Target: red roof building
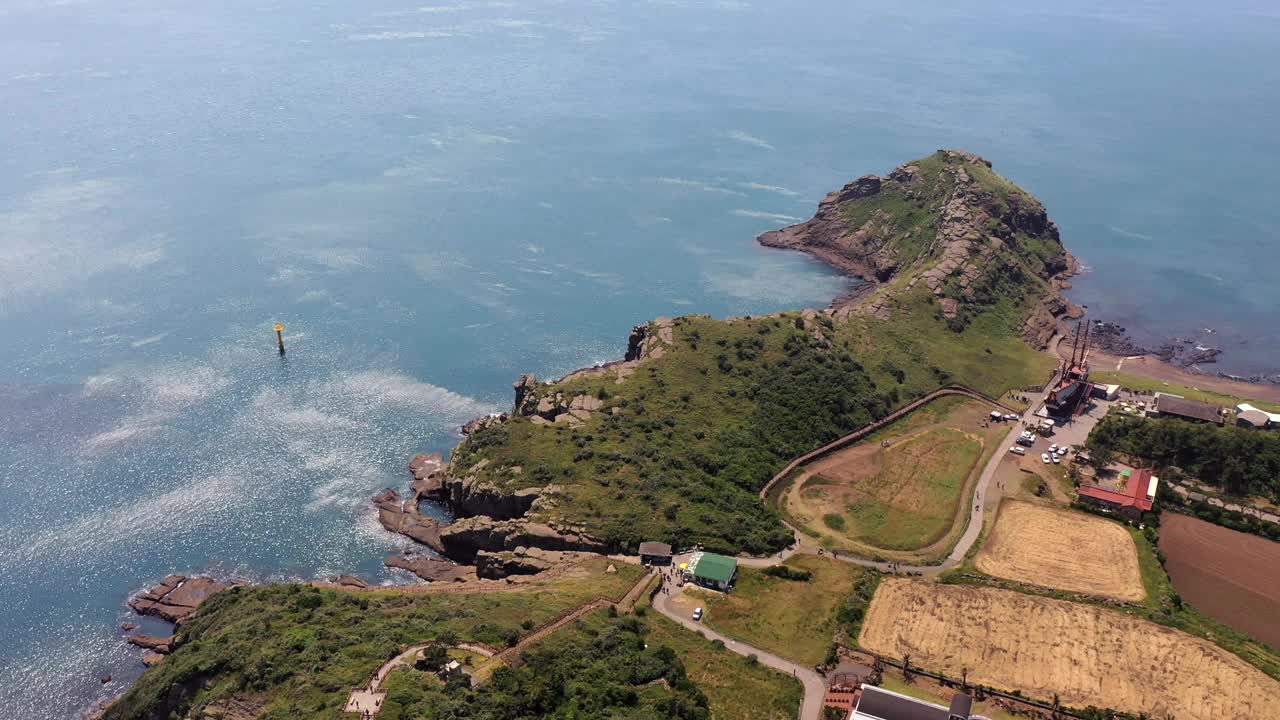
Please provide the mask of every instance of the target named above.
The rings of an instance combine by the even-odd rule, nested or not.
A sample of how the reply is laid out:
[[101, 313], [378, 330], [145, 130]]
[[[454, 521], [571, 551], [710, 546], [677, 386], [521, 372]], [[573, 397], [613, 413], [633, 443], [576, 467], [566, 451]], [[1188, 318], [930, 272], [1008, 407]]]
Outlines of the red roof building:
[[1159, 479], [1154, 477], [1150, 470], [1138, 470], [1129, 479], [1124, 491], [1120, 492], [1092, 486], [1081, 486], [1078, 491], [1082, 501], [1115, 510], [1138, 519], [1143, 512], [1149, 512], [1152, 508]]

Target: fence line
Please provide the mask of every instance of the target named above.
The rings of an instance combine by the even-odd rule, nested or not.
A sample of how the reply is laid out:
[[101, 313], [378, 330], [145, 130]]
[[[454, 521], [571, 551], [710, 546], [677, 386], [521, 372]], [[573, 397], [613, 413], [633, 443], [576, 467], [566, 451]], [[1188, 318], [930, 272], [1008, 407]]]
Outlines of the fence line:
[[1017, 412], [978, 390], [961, 385], [950, 385], [934, 391], [908, 404], [888, 415], [834, 441], [792, 460], [770, 479], [760, 492], [758, 497], [765, 499], [777, 483], [800, 466], [859, 440], [872, 433], [902, 418], [926, 404], [942, 397], [957, 395], [973, 398], [988, 403], [1009, 413]]

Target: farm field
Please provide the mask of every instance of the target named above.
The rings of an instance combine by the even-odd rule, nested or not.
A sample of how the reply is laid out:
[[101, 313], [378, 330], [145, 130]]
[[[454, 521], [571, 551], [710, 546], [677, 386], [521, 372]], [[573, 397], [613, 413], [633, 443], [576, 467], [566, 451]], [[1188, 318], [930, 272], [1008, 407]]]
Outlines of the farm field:
[[894, 578], [882, 580], [864, 622], [859, 644], [868, 650], [897, 658], [910, 654], [914, 665], [958, 676], [967, 668], [970, 681], [1049, 700], [1056, 692], [1064, 704], [1077, 707], [1092, 705], [1161, 717], [1171, 713], [1180, 720], [1219, 720], [1223, 718], [1276, 719], [1280, 713], [1273, 700], [1280, 694], [1280, 683], [1228, 652], [1204, 640], [1103, 607], [1073, 603], [992, 588], [938, 584]]
[[1165, 569], [1177, 590], [1187, 602], [1203, 613], [1276, 648], [1280, 646], [1280, 543], [1215, 525], [1185, 515], [1166, 513], [1161, 516], [1160, 547], [1167, 557]]
[[989, 407], [976, 401], [957, 402], [944, 400], [926, 407], [863, 442], [836, 452], [807, 466], [780, 498], [782, 509], [793, 522], [832, 547], [873, 554], [882, 551], [910, 552], [943, 545], [961, 517], [960, 506], [979, 470], [979, 463], [1007, 431], [1005, 424], [986, 425]]
[[1136, 549], [1131, 535], [1118, 523], [1081, 513], [1018, 501], [1006, 501], [1001, 507], [991, 535], [975, 560], [976, 569], [989, 575], [1051, 588], [1106, 596], [1122, 600], [1141, 601], [1146, 595], [1141, 578]]
[[762, 568], [742, 567], [733, 593], [725, 594], [690, 588], [684, 593], [706, 609], [705, 623], [717, 631], [792, 660], [812, 666], [822, 662], [832, 642], [836, 624], [836, 611], [848, 598], [861, 571], [857, 566], [813, 555], [797, 554], [786, 561], [785, 566], [811, 572], [813, 577], [807, 581], [790, 580], [766, 575]]

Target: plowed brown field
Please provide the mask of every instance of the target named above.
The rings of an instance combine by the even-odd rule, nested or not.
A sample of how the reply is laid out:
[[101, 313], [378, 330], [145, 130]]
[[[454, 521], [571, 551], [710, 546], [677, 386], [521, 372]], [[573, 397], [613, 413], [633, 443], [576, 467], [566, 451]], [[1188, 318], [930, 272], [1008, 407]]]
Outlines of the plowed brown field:
[[1225, 650], [1187, 634], [1097, 606], [1078, 604], [991, 588], [949, 585], [893, 578], [882, 581], [870, 606], [859, 641], [868, 650], [897, 658], [909, 654], [917, 666], [958, 677], [967, 668], [969, 680], [1047, 700], [1057, 692], [1064, 703], [1078, 707], [1092, 705], [1163, 717], [1168, 712], [1180, 720], [1280, 719], [1280, 684]]
[[1258, 639], [1280, 649], [1280, 543], [1218, 526], [1184, 515], [1166, 513], [1161, 516], [1160, 546], [1167, 558], [1165, 568], [1179, 593], [1198, 610]]
[[990, 537], [974, 561], [978, 569], [986, 574], [1052, 588], [1102, 595], [1124, 600], [1139, 601], [1145, 597], [1136, 550], [1132, 537], [1124, 528], [1115, 522], [1081, 513], [1051, 508], [1025, 502], [1007, 501], [1002, 506]]

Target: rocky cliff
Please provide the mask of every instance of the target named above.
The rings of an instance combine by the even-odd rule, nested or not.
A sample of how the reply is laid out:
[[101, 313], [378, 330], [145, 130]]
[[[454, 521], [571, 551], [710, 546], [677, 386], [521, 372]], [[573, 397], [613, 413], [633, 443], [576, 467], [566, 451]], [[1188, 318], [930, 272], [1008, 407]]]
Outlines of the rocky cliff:
[[966, 151], [942, 150], [929, 157], [899, 166], [886, 177], [866, 175], [825, 196], [812, 220], [761, 235], [757, 240], [767, 246], [800, 250], [868, 283], [858, 294], [837, 301], [837, 310], [866, 312], [885, 320], [893, 315], [894, 298], [921, 287], [933, 296], [948, 324], [962, 330], [973, 318], [1003, 301], [1025, 309], [1020, 334], [1035, 347], [1044, 348], [1057, 330], [1057, 317], [1079, 313], [1061, 294], [1066, 278], [1076, 271], [1076, 262], [1063, 247], [1058, 230], [1038, 200], [992, 170], [989, 162]]

